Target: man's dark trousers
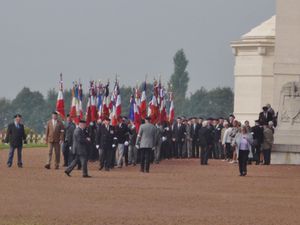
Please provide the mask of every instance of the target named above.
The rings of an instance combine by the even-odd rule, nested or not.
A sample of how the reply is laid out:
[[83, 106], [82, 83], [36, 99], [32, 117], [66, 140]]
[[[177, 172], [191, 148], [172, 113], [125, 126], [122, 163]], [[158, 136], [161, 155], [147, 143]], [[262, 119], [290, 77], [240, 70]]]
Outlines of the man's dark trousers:
[[201, 146], [201, 160], [200, 158], [201, 165], [207, 165], [208, 163], [208, 151], [207, 146]]
[[151, 152], [151, 148], [142, 148], [140, 149], [141, 155], [141, 171], [144, 172], [149, 172], [150, 168], [150, 160]]
[[87, 156], [83, 155], [75, 155], [75, 157], [71, 164], [69, 166], [66, 170], [67, 173], [71, 173], [72, 171], [76, 166], [80, 162], [82, 166], [83, 176], [87, 176], [88, 175], [87, 166]]

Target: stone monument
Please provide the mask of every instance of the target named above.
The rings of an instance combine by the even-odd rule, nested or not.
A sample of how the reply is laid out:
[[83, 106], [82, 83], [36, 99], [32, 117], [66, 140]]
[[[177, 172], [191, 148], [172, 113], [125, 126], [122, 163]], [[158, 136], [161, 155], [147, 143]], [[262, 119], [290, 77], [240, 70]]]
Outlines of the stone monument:
[[234, 70], [235, 80], [235, 86], [234, 113], [239, 121], [249, 120], [253, 125], [253, 120], [257, 119], [262, 107], [268, 103], [272, 105], [275, 111], [278, 112], [278, 125], [275, 131], [275, 143], [272, 152], [272, 164], [300, 164], [300, 0], [277, 0], [277, 10], [276, 15], [253, 29], [248, 33], [242, 36], [241, 40], [237, 41], [231, 43], [235, 57], [235, 66]]
[[242, 36], [240, 40], [232, 42], [231, 45], [235, 57], [234, 78], [235, 83], [234, 88], [235, 97], [234, 100], [234, 113], [237, 119], [243, 122], [248, 119], [253, 126], [255, 120], [258, 119], [258, 114], [266, 104], [273, 104], [274, 71], [273, 72], [274, 60], [275, 38], [275, 25], [276, 17], [274, 16]]
[[275, 143], [272, 155], [272, 164], [300, 164], [300, 1], [294, 0], [277, 0], [276, 31], [275, 51], [274, 74], [274, 105], [277, 110], [278, 108], [278, 125], [275, 132]]

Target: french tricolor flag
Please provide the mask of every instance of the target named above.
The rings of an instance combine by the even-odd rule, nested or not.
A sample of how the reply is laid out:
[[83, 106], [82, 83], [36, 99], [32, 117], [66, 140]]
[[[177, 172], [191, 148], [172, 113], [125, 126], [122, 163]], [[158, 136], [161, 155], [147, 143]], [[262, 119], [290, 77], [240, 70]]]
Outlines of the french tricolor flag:
[[63, 79], [62, 74], [61, 72], [60, 77], [59, 89], [58, 96], [56, 106], [56, 110], [62, 118], [63, 120], [65, 117], [64, 101], [63, 94]]

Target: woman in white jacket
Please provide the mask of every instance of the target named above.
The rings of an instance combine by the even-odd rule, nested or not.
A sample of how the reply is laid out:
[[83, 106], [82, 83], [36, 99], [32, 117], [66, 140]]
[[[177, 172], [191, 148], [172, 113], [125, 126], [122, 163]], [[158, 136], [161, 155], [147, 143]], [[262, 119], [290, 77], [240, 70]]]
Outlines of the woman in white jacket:
[[231, 144], [232, 140], [232, 137], [231, 139], [230, 134], [232, 129], [233, 128], [229, 127], [229, 123], [227, 122], [228, 121], [224, 122], [224, 127], [225, 131], [222, 139], [222, 143], [225, 153], [225, 159], [229, 161], [233, 158], [233, 153]]
[[247, 174], [247, 164], [249, 153], [250, 155], [252, 151], [251, 147], [252, 149], [253, 138], [251, 132], [250, 134], [246, 126], [242, 125], [241, 130], [241, 132], [236, 135], [235, 140], [236, 147], [238, 151], [238, 156], [239, 166], [240, 176], [246, 176]]

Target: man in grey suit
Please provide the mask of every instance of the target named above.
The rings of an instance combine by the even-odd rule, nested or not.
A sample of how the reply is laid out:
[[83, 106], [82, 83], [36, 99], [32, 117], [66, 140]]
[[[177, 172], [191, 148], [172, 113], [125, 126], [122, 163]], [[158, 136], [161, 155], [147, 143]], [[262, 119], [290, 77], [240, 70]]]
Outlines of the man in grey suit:
[[82, 167], [83, 173], [83, 177], [85, 178], [89, 178], [87, 166], [88, 156], [88, 146], [90, 143], [90, 139], [91, 138], [87, 137], [87, 132], [85, 131], [86, 127], [86, 121], [81, 120], [79, 124], [79, 127], [76, 128], [74, 132], [73, 141], [72, 152], [75, 156], [74, 160], [72, 162], [69, 166], [65, 171], [66, 176], [70, 176], [70, 174], [75, 167], [78, 163], [80, 160]]
[[144, 172], [149, 173], [150, 167], [150, 162], [151, 150], [155, 150], [157, 131], [156, 127], [150, 123], [151, 118], [146, 116], [145, 120], [145, 124], [142, 124], [139, 131], [136, 142], [136, 146], [139, 150], [141, 154], [141, 172]]

